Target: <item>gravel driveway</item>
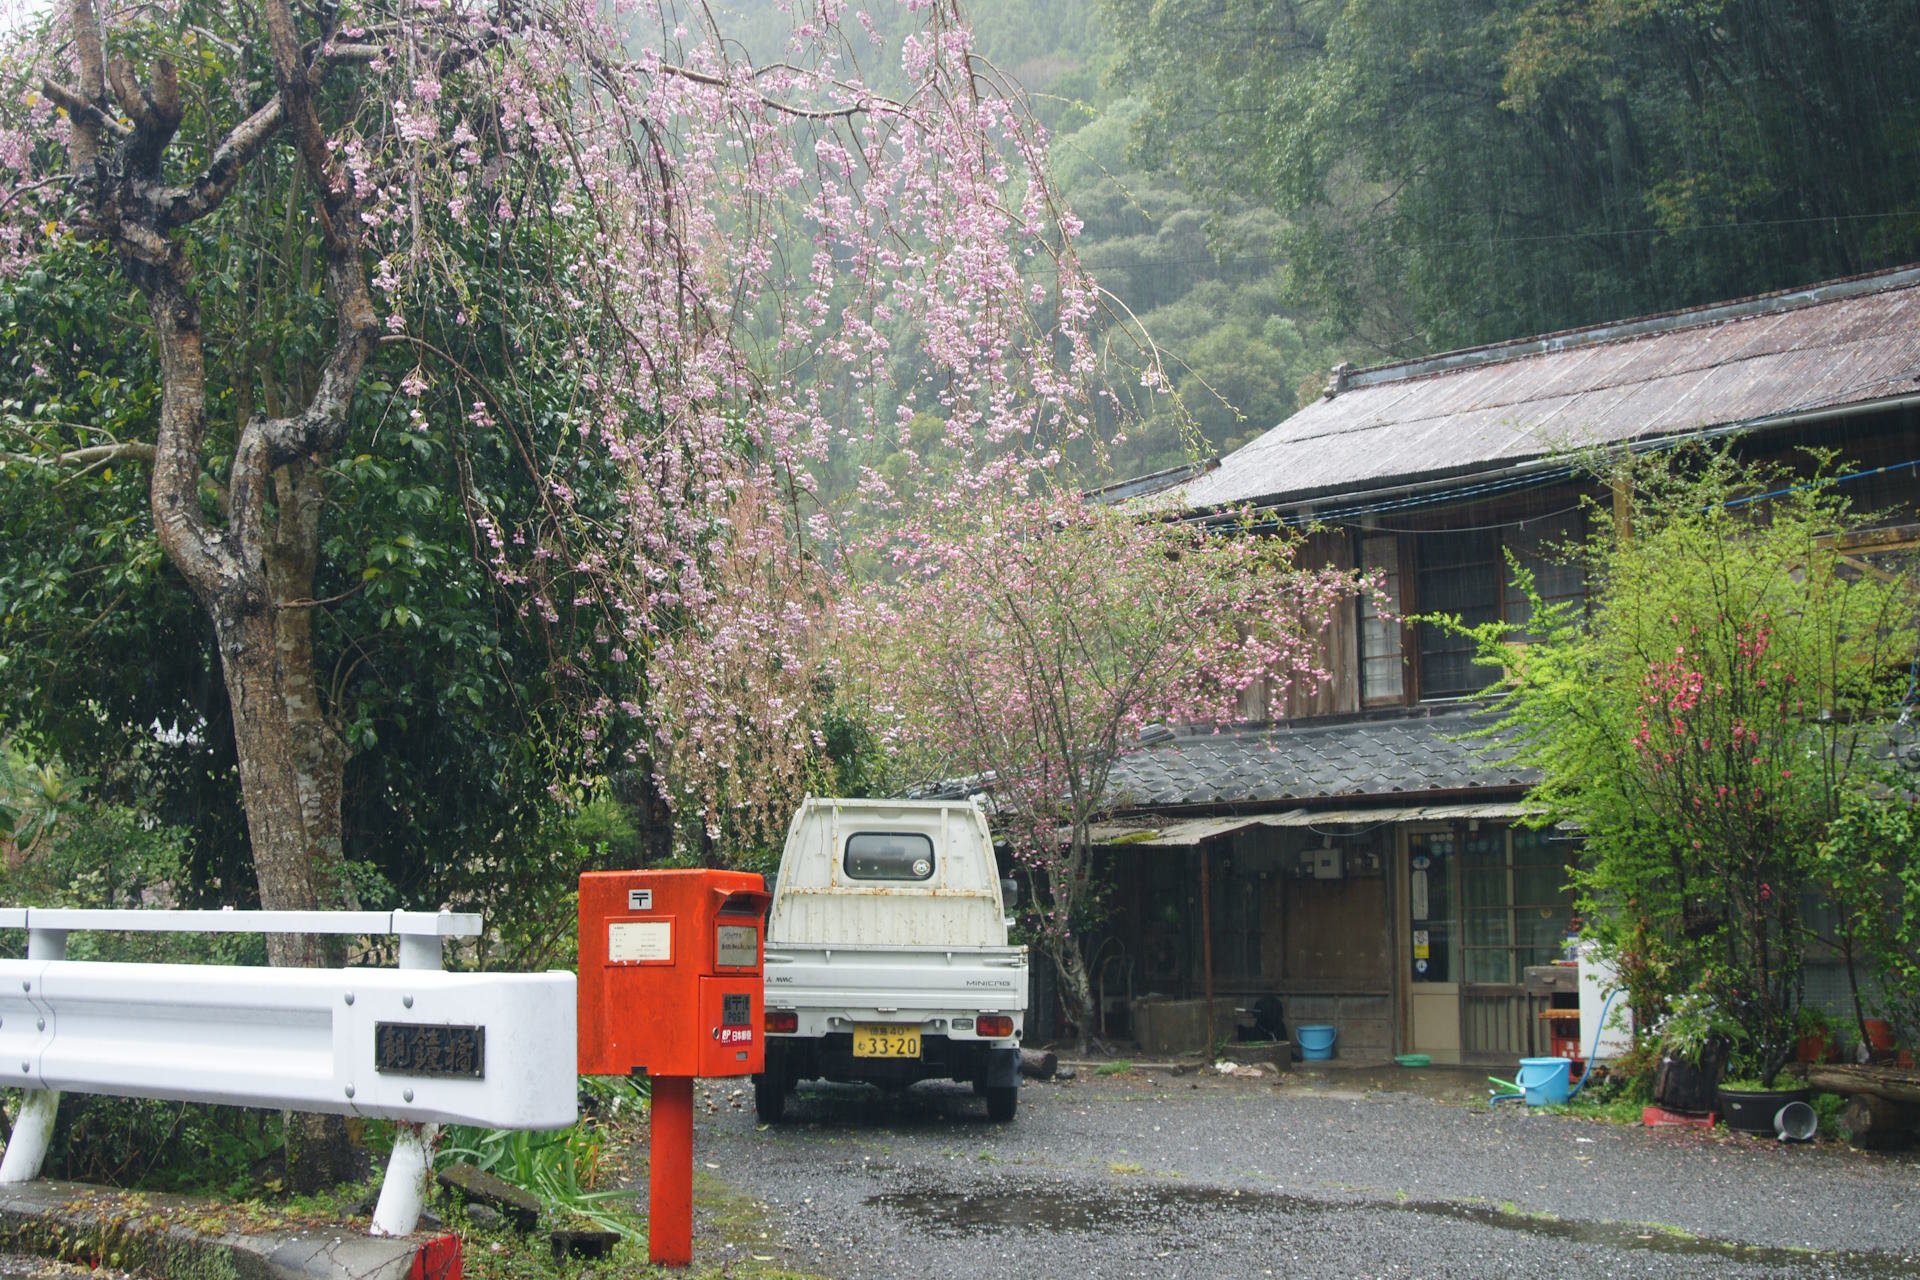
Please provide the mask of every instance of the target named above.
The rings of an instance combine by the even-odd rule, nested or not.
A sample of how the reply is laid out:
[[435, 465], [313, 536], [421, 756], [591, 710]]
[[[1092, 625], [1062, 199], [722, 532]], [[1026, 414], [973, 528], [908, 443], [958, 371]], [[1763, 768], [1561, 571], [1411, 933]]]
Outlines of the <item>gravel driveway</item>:
[[793, 1270], [845, 1280], [1316, 1275], [1650, 1275], [1920, 1277], [1920, 1156], [1863, 1154], [1827, 1144], [1798, 1146], [1486, 1108], [1478, 1073], [1334, 1071], [1255, 1080], [1140, 1071], [1025, 1087], [1015, 1122], [990, 1126], [982, 1103], [964, 1089], [925, 1085], [891, 1099], [857, 1086], [803, 1088], [783, 1125], [763, 1130], [732, 1082], [708, 1082], [696, 1139], [696, 1170], [766, 1208], [767, 1251]]

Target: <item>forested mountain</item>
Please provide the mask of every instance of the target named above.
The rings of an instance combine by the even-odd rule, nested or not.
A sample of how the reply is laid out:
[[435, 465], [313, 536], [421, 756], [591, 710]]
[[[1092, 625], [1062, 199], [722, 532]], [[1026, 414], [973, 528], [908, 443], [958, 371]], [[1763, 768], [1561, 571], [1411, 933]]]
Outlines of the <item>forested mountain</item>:
[[[1232, 0], [1170, 5], [1150, 0], [987, 1], [967, 7], [980, 49], [1021, 86], [1051, 131], [1055, 181], [1086, 226], [1078, 249], [1112, 298], [1111, 335], [1144, 334], [1162, 355], [1182, 403], [1145, 397], [1116, 364], [1115, 389], [1143, 418], [1116, 452], [1114, 471], [1132, 474], [1247, 441], [1317, 392], [1338, 358], [1365, 363], [1764, 292], [1920, 259], [1920, 0]], [[777, 14], [756, 0], [727, 15], [753, 57], [770, 54], [751, 33], [776, 30]], [[890, 69], [865, 65], [882, 87]]]
[[[1143, 334], [1162, 356], [1180, 399], [1144, 398], [1116, 363], [1115, 391], [1140, 416], [1111, 460], [1114, 471], [1131, 475], [1239, 445], [1318, 393], [1332, 364], [1418, 354], [1799, 285], [1920, 259], [1920, 0], [1215, 0], [1185, 5], [1142, 0], [988, 1], [967, 6], [978, 44], [1051, 127], [1055, 182], [1085, 224], [1078, 250], [1111, 296], [1110, 339], [1122, 345]], [[777, 14], [757, 0], [720, 15], [755, 57], [769, 57]], [[861, 68], [884, 88], [889, 68]]]
[[1290, 301], [1310, 303], [1342, 334], [1402, 354], [1488, 341], [1807, 283], [1920, 258], [1920, 2], [1900, 0], [1228, 0], [1188, 5], [1106, 0], [1118, 48], [1109, 81], [1146, 100], [1136, 155], [1174, 175], [1216, 212], [1254, 201], [1280, 220], [1271, 248], [1286, 267]]

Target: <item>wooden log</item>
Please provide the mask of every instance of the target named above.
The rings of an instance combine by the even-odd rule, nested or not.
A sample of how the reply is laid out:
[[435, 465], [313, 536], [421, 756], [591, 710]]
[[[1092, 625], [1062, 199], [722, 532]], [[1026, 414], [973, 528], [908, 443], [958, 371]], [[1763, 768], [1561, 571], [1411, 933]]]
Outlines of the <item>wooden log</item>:
[[1852, 1096], [1840, 1119], [1848, 1130], [1852, 1145], [1869, 1148], [1903, 1145], [1920, 1126], [1920, 1105], [1890, 1100], [1875, 1094], [1859, 1093]]
[[1055, 1077], [1058, 1069], [1057, 1057], [1053, 1052], [1022, 1048], [1020, 1052], [1020, 1067], [1022, 1074], [1040, 1080], [1050, 1080]]
[[1871, 1094], [1893, 1101], [1920, 1104], [1920, 1070], [1876, 1065], [1859, 1066], [1831, 1064], [1809, 1064], [1807, 1071], [1807, 1082], [1815, 1089], [1850, 1095]]

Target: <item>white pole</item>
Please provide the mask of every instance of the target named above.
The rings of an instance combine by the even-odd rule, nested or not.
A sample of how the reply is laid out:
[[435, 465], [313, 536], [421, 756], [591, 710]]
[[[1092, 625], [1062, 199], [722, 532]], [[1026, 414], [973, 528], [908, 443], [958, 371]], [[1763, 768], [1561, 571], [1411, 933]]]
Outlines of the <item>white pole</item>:
[[398, 967], [405, 970], [440, 970], [443, 966], [442, 938], [438, 936], [427, 936], [412, 934], [401, 934], [399, 938], [399, 950]]
[[431, 1173], [431, 1148], [438, 1129], [437, 1124], [404, 1122], [396, 1123], [393, 1149], [373, 1218], [371, 1233], [376, 1236], [403, 1236], [411, 1234], [417, 1225]]
[[[39, 1176], [55, 1125], [60, 1097], [59, 1090], [23, 1089], [21, 1106], [0, 1164], [0, 1184], [14, 1184], [33, 1180]], [[28, 937], [28, 959], [43, 961], [64, 961], [67, 953], [67, 933], [63, 930], [30, 929]]]
[[4, 1159], [0, 1161], [0, 1184], [22, 1183], [38, 1177], [51, 1139], [61, 1094], [56, 1090], [28, 1089], [23, 1091], [21, 1107], [5, 1149]]

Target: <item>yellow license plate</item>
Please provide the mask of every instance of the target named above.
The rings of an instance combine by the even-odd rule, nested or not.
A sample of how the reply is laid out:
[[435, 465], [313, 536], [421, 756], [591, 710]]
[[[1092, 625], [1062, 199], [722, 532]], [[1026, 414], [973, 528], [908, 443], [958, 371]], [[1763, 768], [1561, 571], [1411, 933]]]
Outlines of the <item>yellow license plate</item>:
[[921, 1036], [919, 1027], [893, 1024], [856, 1024], [853, 1034], [853, 1056], [865, 1058], [919, 1058], [921, 1054]]

